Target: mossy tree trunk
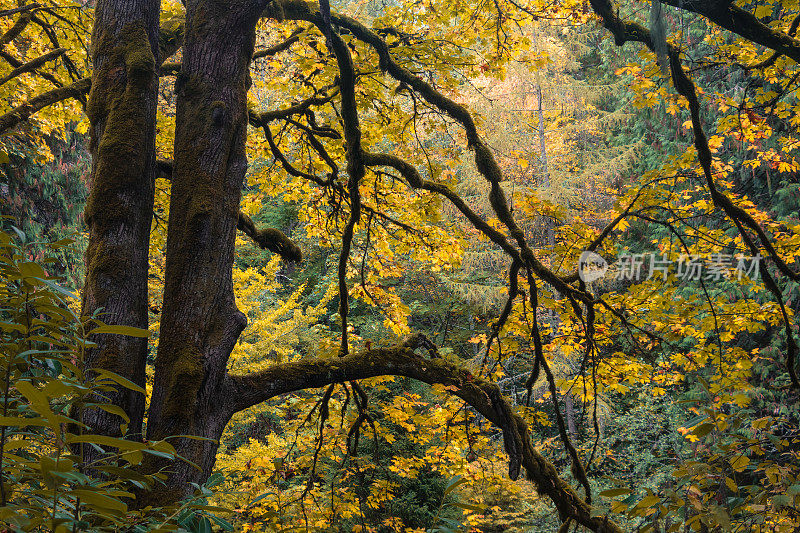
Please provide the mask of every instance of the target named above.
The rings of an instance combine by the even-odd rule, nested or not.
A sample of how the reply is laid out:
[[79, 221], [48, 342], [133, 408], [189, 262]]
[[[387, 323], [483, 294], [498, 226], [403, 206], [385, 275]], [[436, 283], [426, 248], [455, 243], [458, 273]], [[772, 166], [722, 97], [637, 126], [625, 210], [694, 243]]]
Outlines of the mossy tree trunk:
[[[155, 150], [155, 125], [158, 79], [157, 73], [159, 0], [99, 0], [96, 9], [91, 53], [94, 67], [87, 111], [91, 125], [91, 151], [93, 158], [90, 193], [84, 215], [89, 234], [86, 262], [87, 269], [82, 304], [82, 313], [90, 315], [102, 308], [101, 318], [105, 323], [148, 328], [147, 293], [148, 249], [156, 173]], [[87, 353], [88, 366], [111, 370], [144, 387], [147, 339], [115, 335], [97, 335], [92, 338], [98, 345]], [[130, 416], [129, 435], [141, 435], [145, 403], [144, 395], [125, 389], [109, 394], [111, 401], [124, 409]], [[104, 411], [89, 410], [82, 414], [84, 421], [98, 433], [119, 436], [121, 419]]]
[[[246, 318], [235, 306], [232, 279], [235, 237], [241, 189], [247, 166], [245, 147], [248, 120], [246, 97], [249, 81], [249, 64], [254, 48], [256, 23], [265, 3], [250, 0], [236, 1], [195, 0], [186, 2], [186, 24], [182, 67], [176, 82], [177, 105], [175, 147], [167, 244], [163, 310], [153, 392], [148, 420], [148, 438], [157, 439], [186, 433], [218, 440], [231, 412], [221, 407], [220, 391], [230, 353], [246, 323]], [[162, 494], [167, 498], [181, 495], [192, 488], [187, 482], [202, 482], [210, 472], [215, 458], [216, 442], [181, 439], [174, 442], [179, 454], [202, 467], [201, 473], [184, 463], [170, 465], [169, 494]]]

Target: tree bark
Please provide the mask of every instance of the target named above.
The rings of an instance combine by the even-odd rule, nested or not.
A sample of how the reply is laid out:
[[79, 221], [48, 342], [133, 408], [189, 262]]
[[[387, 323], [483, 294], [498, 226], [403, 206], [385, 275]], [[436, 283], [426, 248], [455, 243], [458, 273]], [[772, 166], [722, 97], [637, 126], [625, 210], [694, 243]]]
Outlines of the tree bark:
[[212, 440], [177, 439], [174, 443], [179, 454], [201, 467], [200, 471], [183, 461], [171, 465], [167, 491], [160, 491], [159, 496], [168, 500], [184, 496], [192, 490], [189, 482], [202, 482], [211, 473], [219, 438], [231, 413], [221, 408], [220, 391], [230, 353], [246, 323], [246, 317], [235, 307], [232, 278], [232, 267], [241, 189], [247, 166], [245, 147], [248, 120], [246, 94], [249, 83], [249, 64], [254, 50], [256, 24], [265, 2], [241, 1], [195, 0], [186, 2], [186, 27], [181, 71], [176, 81], [177, 107], [176, 115], [175, 160], [172, 182], [166, 256], [164, 300], [159, 345], [155, 366], [155, 380], [148, 421], [148, 439], [159, 439], [172, 435], [195, 435]]
[[[154, 197], [155, 163], [155, 125], [158, 79], [157, 75], [159, 0], [100, 0], [97, 5], [92, 40], [93, 72], [87, 110], [91, 125], [91, 150], [93, 161], [90, 192], [84, 215], [89, 233], [89, 241], [86, 253], [86, 275], [82, 304], [83, 315], [99, 314], [99, 318], [109, 324], [148, 328], [147, 295], [148, 247]], [[92, 337], [97, 346], [87, 352], [87, 367], [111, 370], [144, 388], [147, 347], [147, 339], [107, 334]], [[129, 435], [141, 434], [145, 402], [144, 395], [124, 388], [108, 394], [108, 401], [121, 407], [130, 415]], [[107, 435], [120, 435], [121, 417], [98, 410], [86, 410], [82, 419], [96, 432]]]

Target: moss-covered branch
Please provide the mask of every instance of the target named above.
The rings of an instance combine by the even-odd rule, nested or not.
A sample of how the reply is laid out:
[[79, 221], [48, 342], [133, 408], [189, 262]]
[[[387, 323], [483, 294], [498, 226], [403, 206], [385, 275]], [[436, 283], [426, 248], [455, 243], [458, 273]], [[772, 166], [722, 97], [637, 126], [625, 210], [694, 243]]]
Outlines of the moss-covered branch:
[[302, 259], [302, 253], [299, 247], [283, 233], [277, 229], [271, 228], [257, 229], [252, 219], [242, 211], [239, 211], [237, 228], [253, 240], [257, 245], [263, 249], [268, 249], [278, 254], [284, 259], [289, 261], [300, 262]]
[[25, 7], [22, 13], [10, 28], [0, 36], [0, 47], [10, 42], [20, 34], [27, 26], [31, 21], [33, 13], [30, 5]]
[[[344, 131], [348, 179], [347, 187], [350, 204], [350, 214], [342, 235], [342, 244], [338, 266], [339, 302], [339, 311], [341, 322], [341, 335], [340, 356], [349, 354], [348, 329], [347, 319], [349, 310], [349, 291], [346, 279], [347, 263], [349, 259], [355, 227], [361, 216], [361, 198], [358, 186], [365, 176], [366, 170], [361, 142], [361, 133], [355, 93], [356, 75], [350, 51], [338, 34], [330, 31], [330, 21], [327, 20], [328, 45], [332, 47], [339, 69], [339, 87], [341, 95], [341, 115]], [[326, 34], [326, 22], [323, 16], [323, 22], [318, 26]]]
[[781, 32], [761, 22], [759, 18], [742, 8], [736, 5], [730, 0], [660, 0], [664, 3], [688, 11], [702, 15], [710, 21], [744, 38], [785, 55], [800, 63], [800, 41], [788, 33]]
[[70, 98], [82, 98], [89, 92], [91, 85], [91, 79], [87, 77], [77, 81], [69, 85], [52, 90], [36, 96], [6, 113], [0, 116], [0, 134], [5, 132], [31, 117], [35, 113], [49, 106]]
[[591, 505], [581, 498], [570, 485], [559, 476], [554, 466], [536, 451], [531, 441], [527, 424], [502, 395], [497, 385], [472, 374], [469, 370], [438, 358], [428, 358], [416, 353], [415, 348], [430, 348], [430, 343], [422, 335], [414, 335], [397, 345], [355, 353], [342, 358], [320, 359], [280, 364], [259, 373], [241, 376], [228, 375], [223, 384], [223, 397], [228, 400], [227, 408], [232, 413], [285, 393], [306, 389], [323, 387], [334, 383], [387, 375], [405, 376], [430, 384], [440, 384], [454, 388], [454, 394], [465, 401], [503, 431], [504, 445], [509, 457], [509, 475], [514, 479], [523, 467], [529, 479], [534, 483], [539, 493], [547, 495], [554, 503], [563, 521], [571, 519], [593, 531], [600, 533], [622, 533], [620, 527], [606, 517], [593, 516]]
[[20, 65], [14, 69], [8, 74], [0, 79], [0, 86], [15, 78], [23, 74], [37, 69], [46, 63], [55, 59], [67, 51], [65, 48], [59, 48], [57, 49], [42, 55], [32, 60]]
[[249, 116], [251, 124], [261, 127], [266, 123], [275, 120], [288, 118], [292, 116], [302, 114], [314, 106], [321, 106], [331, 101], [338, 91], [333, 88], [329, 94], [326, 88], [321, 90], [318, 94], [284, 108], [259, 112], [251, 110]]
[[[330, 17], [333, 23], [348, 30], [358, 39], [373, 48], [378, 56], [380, 69], [412, 89], [431, 105], [450, 117], [462, 126], [466, 135], [468, 147], [474, 150], [476, 167], [481, 174], [492, 185], [489, 197], [492, 208], [500, 221], [506, 226], [519, 247], [522, 258], [540, 278], [554, 286], [558, 291], [571, 296], [581, 292], [571, 287], [539, 261], [526, 241], [524, 233], [513, 218], [501, 186], [502, 173], [491, 151], [479, 135], [474, 119], [467, 109], [447, 97], [427, 82], [404, 67], [394, 59], [386, 42], [379, 34], [352, 18], [333, 12]], [[271, 3], [263, 15], [279, 19], [304, 20], [320, 26], [324, 23], [317, 4], [300, 0], [282, 0]]]

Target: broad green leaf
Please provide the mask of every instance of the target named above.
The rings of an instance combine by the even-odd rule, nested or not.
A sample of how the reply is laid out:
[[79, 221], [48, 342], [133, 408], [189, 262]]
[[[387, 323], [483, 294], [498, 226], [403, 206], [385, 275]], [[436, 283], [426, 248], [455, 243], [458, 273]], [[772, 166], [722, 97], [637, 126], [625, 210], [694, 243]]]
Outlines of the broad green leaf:
[[632, 491], [627, 488], [615, 488], [613, 489], [608, 489], [600, 492], [599, 495], [604, 497], [609, 498], [630, 494]]
[[100, 334], [116, 334], [134, 337], [146, 338], [149, 337], [149, 330], [130, 326], [120, 325], [102, 325], [90, 331], [87, 335]]

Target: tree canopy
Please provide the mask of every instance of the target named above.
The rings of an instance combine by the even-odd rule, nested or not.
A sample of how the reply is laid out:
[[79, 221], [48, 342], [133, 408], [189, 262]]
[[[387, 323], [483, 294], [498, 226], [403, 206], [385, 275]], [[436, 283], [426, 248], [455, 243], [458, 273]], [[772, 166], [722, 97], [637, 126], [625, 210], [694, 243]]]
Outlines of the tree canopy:
[[[3, 232], [5, 383], [2, 443], [26, 440], [21, 418], [50, 419], [55, 451], [41, 454], [42, 477], [59, 468], [63, 454], [82, 474], [46, 486], [74, 485], [52, 509], [54, 530], [113, 526], [79, 511], [93, 467], [116, 450], [136, 481], [136, 496], [103, 492], [126, 510], [179, 503], [222, 467], [239, 494], [202, 495], [235, 510], [235, 528], [370, 531], [490, 529], [507, 518], [480, 485], [553, 506], [557, 516], [542, 530], [794, 531], [800, 518], [797, 308], [800, 304], [800, 202], [798, 198], [800, 7], [796, 1], [648, 1], [339, 2], [292, 0], [99, 0], [93, 5], [65, 0], [2, 3], [0, 140], [5, 174], [3, 210], [25, 243], [19, 247]], [[81, 355], [35, 371], [26, 365], [73, 328], [68, 344]], [[86, 255], [49, 261], [37, 241], [60, 240], [73, 230]], [[58, 274], [80, 281], [80, 304], [51, 296]], [[3, 465], [3, 507], [8, 480], [35, 485], [27, 469]], [[58, 420], [45, 406], [63, 397], [78, 398]], [[2, 519], [23, 530], [45, 525], [20, 521], [27, 503]], [[78, 156], [85, 136], [92, 165]], [[86, 188], [82, 222], [73, 215]], [[11, 307], [39, 296], [48, 303]], [[58, 505], [73, 510], [56, 524]], [[15, 419], [7, 412], [35, 403]]]

